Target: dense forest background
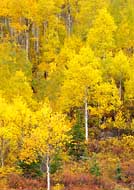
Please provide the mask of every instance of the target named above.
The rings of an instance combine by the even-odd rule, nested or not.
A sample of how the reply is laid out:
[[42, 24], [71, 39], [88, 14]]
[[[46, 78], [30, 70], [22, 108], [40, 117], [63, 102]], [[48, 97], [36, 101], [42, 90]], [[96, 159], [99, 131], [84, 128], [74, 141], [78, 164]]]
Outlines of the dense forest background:
[[0, 0], [0, 189], [43, 190], [125, 190], [134, 190], [134, 0], [24, 0]]

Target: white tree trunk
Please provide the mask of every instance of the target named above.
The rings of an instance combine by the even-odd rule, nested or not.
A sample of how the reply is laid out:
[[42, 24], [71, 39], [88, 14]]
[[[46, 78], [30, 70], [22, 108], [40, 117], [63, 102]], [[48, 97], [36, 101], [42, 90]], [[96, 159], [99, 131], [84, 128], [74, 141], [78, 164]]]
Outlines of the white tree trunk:
[[[32, 28], [32, 34], [34, 37], [35, 39], [36, 35], [35, 28], [35, 23], [33, 23]], [[34, 39], [34, 50], [36, 50], [36, 43]]]
[[5, 167], [4, 166], [4, 162], [3, 153], [1, 153], [1, 168]]
[[4, 139], [2, 137], [1, 142], [1, 156], [0, 154], [1, 160], [1, 166], [3, 169], [4, 165]]
[[122, 98], [122, 80], [120, 78], [119, 90], [120, 101]]
[[88, 108], [87, 101], [87, 97], [85, 97], [85, 139], [88, 143]]
[[43, 26], [43, 30], [44, 38], [46, 36], [46, 32], [48, 25], [49, 24], [45, 21], [44, 20]]
[[0, 32], [0, 36], [3, 41], [4, 35], [4, 31], [3, 22], [3, 18], [1, 21]]
[[71, 13], [69, 12], [71, 12], [70, 8], [71, 10], [70, 5], [70, 1], [68, 0], [68, 6], [67, 4], [68, 8], [67, 6], [68, 11], [67, 22], [67, 23], [68, 36], [70, 37], [71, 31]]
[[29, 53], [29, 34], [27, 30], [26, 33], [26, 42], [25, 46], [26, 52], [26, 58], [28, 61]]
[[38, 55], [39, 52], [39, 27], [37, 27], [36, 32], [36, 51]]
[[50, 184], [51, 186], [50, 181], [50, 171], [49, 160], [49, 156], [47, 154], [46, 168], [47, 166], [47, 190], [50, 190]]

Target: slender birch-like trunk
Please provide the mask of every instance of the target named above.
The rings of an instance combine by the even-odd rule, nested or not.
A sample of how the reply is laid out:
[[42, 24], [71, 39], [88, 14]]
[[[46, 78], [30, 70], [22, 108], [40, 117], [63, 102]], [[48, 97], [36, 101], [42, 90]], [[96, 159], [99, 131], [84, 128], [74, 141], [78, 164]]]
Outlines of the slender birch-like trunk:
[[48, 26], [48, 22], [46, 21], [44, 21], [43, 26], [43, 34], [44, 38], [46, 35], [46, 31]]
[[85, 95], [85, 139], [88, 143], [88, 110], [87, 97]]
[[29, 58], [29, 52], [30, 48], [29, 50], [30, 46], [30, 34], [32, 25], [31, 25], [29, 20], [27, 19], [25, 19], [25, 23], [27, 27], [26, 31], [25, 32], [25, 43], [26, 57], [27, 61]]
[[120, 78], [119, 89], [119, 95], [121, 101], [122, 98], [122, 80]]
[[[35, 32], [36, 34], [35, 29], [35, 23], [33, 23], [32, 28], [32, 34], [35, 39], [36, 35]], [[36, 52], [36, 43], [34, 39], [34, 49]]]
[[46, 163], [47, 171], [47, 190], [50, 190], [51, 183], [50, 180], [50, 172], [49, 159], [49, 155], [47, 153], [47, 159]]
[[67, 6], [68, 13], [67, 20], [67, 24], [68, 36], [72, 35], [71, 34], [71, 12], [70, 8], [71, 10], [70, 5], [70, 1], [68, 0], [68, 6], [67, 4], [68, 8]]
[[3, 169], [4, 165], [4, 140], [5, 139], [1, 138], [1, 156], [0, 154], [1, 160], [1, 166]]
[[26, 58], [28, 61], [29, 53], [29, 34], [27, 30], [26, 33], [26, 42], [25, 46], [26, 52]]
[[36, 30], [36, 51], [38, 55], [39, 52], [39, 27], [37, 27]]
[[4, 34], [3, 21], [2, 17], [1, 19], [0, 17], [0, 37], [3, 41]]

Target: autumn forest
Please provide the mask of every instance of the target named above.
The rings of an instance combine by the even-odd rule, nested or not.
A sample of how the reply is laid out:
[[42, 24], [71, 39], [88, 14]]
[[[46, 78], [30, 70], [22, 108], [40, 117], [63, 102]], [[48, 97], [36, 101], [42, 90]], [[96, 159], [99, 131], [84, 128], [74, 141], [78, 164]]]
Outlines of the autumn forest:
[[24, 0], [0, 0], [0, 190], [134, 190], [134, 0]]

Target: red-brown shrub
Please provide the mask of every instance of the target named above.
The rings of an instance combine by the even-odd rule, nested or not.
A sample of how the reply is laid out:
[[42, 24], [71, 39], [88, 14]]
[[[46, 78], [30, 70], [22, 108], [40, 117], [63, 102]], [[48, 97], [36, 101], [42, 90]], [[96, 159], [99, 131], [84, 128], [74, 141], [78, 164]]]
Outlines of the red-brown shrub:
[[89, 184], [93, 184], [93, 178], [91, 174], [84, 173], [80, 174], [78, 174], [80, 173], [76, 174], [69, 172], [65, 172], [63, 175], [62, 183], [66, 186], [75, 185], [80, 185], [84, 184], [85, 185]]
[[67, 190], [102, 190], [100, 188], [95, 185], [84, 185], [80, 186], [72, 186], [64, 189]]
[[42, 190], [46, 185], [44, 181], [46, 180], [36, 179], [27, 179], [23, 177], [16, 174], [11, 174], [13, 175], [9, 175], [8, 179], [8, 183], [10, 188], [18, 189], [19, 190], [19, 189], [22, 190], [28, 190], [26, 189], [31, 190], [35, 190], [39, 189], [37, 190]]
[[113, 190], [116, 184], [114, 181], [107, 177], [101, 177], [100, 181], [100, 185], [102, 189], [107, 190]]
[[122, 171], [123, 179], [125, 183], [133, 183], [134, 181], [134, 160], [133, 159], [126, 162], [122, 163], [121, 168], [122, 166]]

